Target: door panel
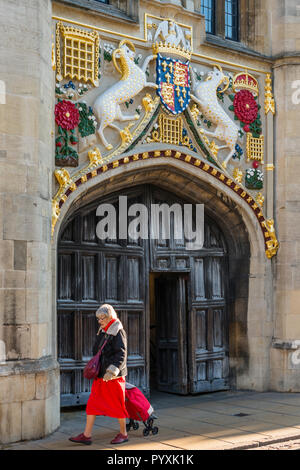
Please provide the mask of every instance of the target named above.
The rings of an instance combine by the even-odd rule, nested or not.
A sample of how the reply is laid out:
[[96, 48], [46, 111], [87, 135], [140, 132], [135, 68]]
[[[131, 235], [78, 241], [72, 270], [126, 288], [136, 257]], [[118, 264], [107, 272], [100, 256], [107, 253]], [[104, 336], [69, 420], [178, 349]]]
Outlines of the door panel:
[[169, 278], [164, 277], [156, 279], [155, 293], [156, 295], [157, 340], [157, 383], [159, 390], [175, 393], [187, 394], [187, 365], [186, 342], [186, 292], [185, 279], [181, 277]]
[[143, 352], [141, 348], [141, 344], [140, 337], [142, 333], [142, 327], [141, 323], [143, 319], [143, 312], [128, 312], [128, 330], [130, 333], [128, 336], [128, 348], [131, 356], [136, 356], [143, 357]]
[[210, 295], [212, 299], [223, 299], [224, 297], [223, 281], [222, 262], [222, 258], [210, 258], [210, 265], [208, 271], [209, 285], [211, 286], [211, 290]]
[[72, 276], [72, 272], [74, 271], [75, 262], [73, 253], [61, 253], [58, 260], [58, 298], [62, 300], [70, 300], [74, 299], [74, 284]]
[[84, 301], [96, 301], [98, 297], [97, 294], [97, 285], [98, 271], [97, 267], [98, 263], [98, 258], [97, 253], [93, 254], [82, 254], [81, 258], [82, 266], [82, 288], [83, 292], [82, 299]]
[[202, 258], [196, 258], [194, 261], [194, 291], [195, 299], [196, 301], [200, 301], [206, 298], [205, 293], [204, 271], [204, 259]]
[[112, 302], [117, 300], [120, 294], [118, 291], [119, 284], [118, 281], [119, 277], [120, 257], [110, 256], [105, 256], [105, 288], [106, 286], [105, 293], [105, 298], [107, 299], [107, 303]]
[[127, 264], [126, 262], [127, 270], [127, 298], [128, 302], [135, 302], [139, 301], [140, 297], [140, 283], [141, 275], [140, 277], [141, 271], [140, 266], [141, 260], [137, 257], [127, 257]]
[[62, 361], [67, 359], [74, 360], [75, 358], [75, 332], [74, 311], [63, 311], [59, 310], [58, 313], [57, 327], [58, 331], [58, 344], [59, 356]]
[[190, 393], [196, 393], [223, 390], [228, 389], [228, 353], [225, 338], [225, 309], [202, 309], [192, 308], [189, 324], [189, 335], [191, 339], [191, 343], [189, 358], [191, 382], [190, 383]]

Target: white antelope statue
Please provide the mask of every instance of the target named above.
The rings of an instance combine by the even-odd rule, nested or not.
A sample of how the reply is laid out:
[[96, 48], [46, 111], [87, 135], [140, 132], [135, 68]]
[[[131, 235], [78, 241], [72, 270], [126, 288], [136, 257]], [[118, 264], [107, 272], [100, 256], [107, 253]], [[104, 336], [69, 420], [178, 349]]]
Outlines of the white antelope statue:
[[226, 145], [217, 148], [220, 150], [226, 148], [231, 149], [229, 154], [222, 164], [223, 168], [226, 168], [229, 161], [236, 152], [236, 145], [239, 138], [239, 129], [224, 110], [220, 104], [217, 95], [217, 90], [223, 82], [227, 82], [224, 89], [222, 89], [222, 93], [228, 89], [229, 85], [229, 78], [224, 75], [222, 68], [218, 65], [213, 71], [209, 72], [208, 77], [205, 82], [201, 82], [193, 88], [194, 95], [191, 96], [194, 101], [198, 104], [204, 116], [216, 126], [216, 129], [213, 133], [203, 129], [203, 132], [208, 135], [216, 138], [221, 141], [225, 141]]
[[[120, 132], [123, 130], [114, 124], [114, 120], [125, 121], [130, 121], [139, 119], [139, 114], [124, 116], [119, 105], [129, 101], [146, 87], [152, 87], [157, 88], [157, 84], [147, 82], [146, 73], [147, 66], [151, 60], [157, 57], [152, 55], [146, 58], [142, 67], [140, 67], [134, 62], [135, 48], [131, 41], [124, 40], [119, 43], [119, 48], [113, 51], [113, 62], [116, 68], [121, 75], [121, 79], [97, 98], [93, 108], [99, 124], [98, 134], [102, 142], [108, 150], [112, 150], [112, 145], [108, 143], [104, 136], [103, 131], [108, 126], [114, 128]], [[120, 60], [120, 69], [118, 65], [117, 60]]]

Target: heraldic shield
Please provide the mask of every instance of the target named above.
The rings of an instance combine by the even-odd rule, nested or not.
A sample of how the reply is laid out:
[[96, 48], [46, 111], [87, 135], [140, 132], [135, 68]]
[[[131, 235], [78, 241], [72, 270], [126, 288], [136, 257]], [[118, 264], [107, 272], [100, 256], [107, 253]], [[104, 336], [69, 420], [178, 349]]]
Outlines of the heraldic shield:
[[188, 61], [184, 62], [174, 59], [164, 57], [158, 54], [157, 59], [157, 82], [158, 88], [157, 92], [160, 97], [163, 104], [174, 115], [182, 113], [187, 107], [190, 101], [190, 79], [189, 68], [190, 62]]

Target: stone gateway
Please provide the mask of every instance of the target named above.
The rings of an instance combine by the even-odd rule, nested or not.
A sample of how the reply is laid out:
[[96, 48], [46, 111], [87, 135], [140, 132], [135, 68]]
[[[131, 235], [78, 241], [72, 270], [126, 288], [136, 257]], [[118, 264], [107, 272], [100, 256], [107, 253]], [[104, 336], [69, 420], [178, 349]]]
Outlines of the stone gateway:
[[[110, 303], [116, 309], [128, 335], [128, 381], [139, 387], [149, 398], [154, 390], [182, 395], [206, 393], [222, 390], [300, 392], [300, 368], [298, 354], [300, 339], [299, 302], [300, 298], [299, 137], [299, 104], [297, 99], [300, 70], [300, 20], [297, 0], [248, 0], [205, 1], [197, 0], [33, 0], [29, 2], [0, 0], [1, 61], [0, 92], [0, 393], [0, 444], [44, 437], [59, 428], [61, 407], [85, 405], [92, 385], [81, 374], [91, 355], [97, 327], [94, 313], [101, 303]], [[183, 214], [185, 205], [204, 205], [203, 243], [192, 247], [184, 231], [182, 238], [175, 236], [179, 212], [169, 213], [170, 236], [132, 238], [120, 222], [139, 229], [144, 214], [121, 210], [118, 201], [126, 196], [129, 207], [144, 208], [147, 219], [146, 235], [150, 235], [152, 205], [175, 207]], [[114, 208], [115, 237], [97, 237], [97, 227], [106, 214], [97, 212], [98, 206]], [[140, 462], [123, 458], [122, 462], [138, 466]], [[195, 213], [190, 223], [191, 234], [196, 225]]]

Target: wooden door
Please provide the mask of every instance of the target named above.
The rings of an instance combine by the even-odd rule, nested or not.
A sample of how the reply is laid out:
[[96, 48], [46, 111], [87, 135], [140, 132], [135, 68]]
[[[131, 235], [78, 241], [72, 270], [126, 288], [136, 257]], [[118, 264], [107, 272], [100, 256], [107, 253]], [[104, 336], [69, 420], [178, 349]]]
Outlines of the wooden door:
[[159, 390], [171, 393], [187, 394], [188, 390], [188, 382], [187, 359], [186, 336], [186, 277], [182, 276], [165, 276], [156, 279], [155, 285], [156, 307], [156, 321], [157, 327], [156, 336], [157, 352], [156, 356], [157, 364], [157, 386]]
[[[103, 242], [96, 237], [96, 225], [99, 218], [95, 216], [99, 201], [79, 211], [68, 224], [63, 232], [59, 244], [58, 253], [58, 356], [61, 369], [61, 406], [85, 404], [89, 396], [91, 386], [91, 382], [84, 379], [82, 372], [85, 365], [92, 356], [92, 349], [98, 328], [95, 312], [102, 303], [109, 303], [115, 308], [128, 336], [128, 373], [127, 380], [135, 384], [147, 393], [148, 386], [146, 368], [146, 345], [145, 341], [146, 317], [146, 290], [148, 271], [145, 266], [147, 261], [147, 248], [142, 240], [107, 240]], [[136, 202], [143, 198], [144, 193], [143, 189], [129, 192], [129, 201]], [[109, 202], [115, 205], [118, 219], [118, 195], [113, 195], [100, 202]]]
[[[151, 268], [155, 273], [165, 273], [178, 271], [190, 273], [187, 288], [188, 307], [187, 312], [187, 337], [184, 339], [188, 356], [188, 393], [195, 393], [225, 390], [229, 388], [229, 338], [227, 311], [227, 295], [228, 265], [226, 244], [220, 227], [209, 217], [205, 215], [205, 241], [202, 250], [189, 251], [185, 249], [186, 240], [175, 240], [171, 233], [171, 240], [150, 240]], [[158, 188], [153, 188], [150, 196], [152, 203], [158, 203], [167, 202], [169, 206], [176, 204], [182, 205], [187, 202], [175, 195]], [[182, 384], [182, 389], [185, 389], [185, 384]]]
[[[226, 246], [221, 230], [212, 220], [206, 217], [205, 226], [205, 244], [202, 250], [186, 251], [185, 240], [175, 240], [171, 232], [171, 240], [99, 240], [96, 235], [97, 216], [96, 211], [100, 203], [111, 203], [115, 205], [118, 220], [118, 195], [127, 195], [129, 204], [139, 202], [145, 204], [149, 211], [152, 203], [183, 204], [190, 201], [184, 201], [177, 196], [154, 186], [144, 185], [110, 195], [78, 210], [64, 227], [58, 246], [58, 279], [57, 300], [58, 357], [61, 368], [61, 405], [66, 406], [86, 403], [90, 392], [91, 383], [83, 378], [82, 370], [92, 354], [92, 348], [98, 326], [94, 314], [101, 303], [110, 303], [115, 307], [128, 335], [128, 381], [137, 385], [144, 393], [149, 394], [150, 339], [149, 272], [167, 275], [177, 272], [177, 276], [163, 279], [157, 288], [158, 310], [165, 306], [161, 316], [163, 336], [159, 339], [161, 355], [159, 388], [178, 393], [195, 393], [228, 389], [228, 324], [226, 304], [226, 280], [228, 276]], [[188, 281], [183, 278], [181, 272], [188, 276]]]
[[190, 375], [190, 385], [189, 389], [190, 393], [209, 392], [229, 389], [229, 336], [226, 297], [228, 277], [227, 259], [220, 230], [212, 223], [206, 223], [206, 246], [202, 252], [192, 258], [191, 287], [189, 298], [188, 331]]

